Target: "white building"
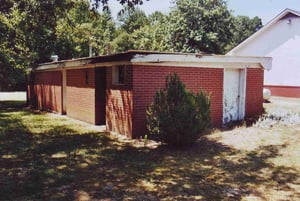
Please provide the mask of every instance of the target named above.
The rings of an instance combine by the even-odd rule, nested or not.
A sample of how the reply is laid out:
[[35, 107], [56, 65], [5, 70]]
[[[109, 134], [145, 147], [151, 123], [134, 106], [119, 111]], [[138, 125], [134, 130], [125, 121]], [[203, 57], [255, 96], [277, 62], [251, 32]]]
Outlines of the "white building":
[[245, 56], [261, 56], [272, 57], [273, 59], [272, 69], [269, 71], [265, 71], [264, 78], [264, 87], [270, 89], [273, 95], [277, 96], [296, 97], [300, 98], [300, 12], [289, 9], [285, 9], [262, 28], [229, 52], [226, 55]]

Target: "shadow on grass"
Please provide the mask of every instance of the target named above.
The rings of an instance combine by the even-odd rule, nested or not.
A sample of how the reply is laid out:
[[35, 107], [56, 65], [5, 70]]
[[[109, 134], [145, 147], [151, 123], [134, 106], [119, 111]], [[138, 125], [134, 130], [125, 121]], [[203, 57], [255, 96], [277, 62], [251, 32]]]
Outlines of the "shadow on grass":
[[[275, 169], [266, 160], [277, 155], [279, 147], [274, 146], [262, 147], [260, 151], [241, 156], [239, 152], [219, 143], [202, 138], [194, 146], [183, 149], [176, 149], [164, 146], [153, 149], [145, 147], [137, 148], [125, 143], [112, 140], [108, 135], [101, 133], [89, 133], [81, 134], [69, 125], [52, 126], [45, 133], [35, 134], [30, 131], [29, 126], [22, 121], [22, 117], [32, 113], [19, 108], [6, 110], [2, 108], [0, 112], [0, 184], [1, 188], [0, 198], [4, 200], [84, 200], [100, 199], [123, 200], [206, 200], [240, 200], [244, 196], [254, 192], [252, 187], [260, 184], [271, 185], [280, 184], [284, 188], [289, 188], [286, 183], [296, 183], [296, 177], [292, 170], [288, 170], [284, 167]], [[275, 170], [269, 176], [264, 177], [260, 172], [265, 169]], [[37, 127], [44, 127], [48, 125], [39, 125], [39, 122], [31, 122]], [[287, 175], [287, 171], [292, 174]]]
[[5, 110], [11, 109], [22, 108], [27, 105], [26, 101], [0, 101], [0, 109], [7, 109]]

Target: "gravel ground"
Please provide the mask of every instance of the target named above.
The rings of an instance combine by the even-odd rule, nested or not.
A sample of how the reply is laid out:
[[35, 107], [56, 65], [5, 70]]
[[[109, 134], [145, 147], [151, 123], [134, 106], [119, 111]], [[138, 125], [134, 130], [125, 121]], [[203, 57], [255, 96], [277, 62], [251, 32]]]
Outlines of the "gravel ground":
[[266, 114], [261, 117], [256, 123], [253, 127], [270, 128], [276, 125], [288, 126], [299, 125], [300, 123], [300, 99], [295, 98], [273, 97], [272, 97], [269, 103], [264, 103], [264, 107], [266, 111]]
[[264, 106], [266, 110], [266, 112], [271, 113], [286, 112], [299, 113], [300, 115], [300, 98], [289, 98], [272, 96], [270, 100], [270, 103], [264, 103]]

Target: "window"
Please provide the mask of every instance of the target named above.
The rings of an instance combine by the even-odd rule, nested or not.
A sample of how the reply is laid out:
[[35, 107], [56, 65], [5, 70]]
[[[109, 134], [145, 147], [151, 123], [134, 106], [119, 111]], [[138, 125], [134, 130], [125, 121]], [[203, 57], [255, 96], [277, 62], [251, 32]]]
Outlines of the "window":
[[113, 70], [112, 75], [114, 85], [115, 84], [125, 84], [125, 70], [126, 72], [125, 68], [126, 70], [125, 66], [114, 66], [112, 70]]

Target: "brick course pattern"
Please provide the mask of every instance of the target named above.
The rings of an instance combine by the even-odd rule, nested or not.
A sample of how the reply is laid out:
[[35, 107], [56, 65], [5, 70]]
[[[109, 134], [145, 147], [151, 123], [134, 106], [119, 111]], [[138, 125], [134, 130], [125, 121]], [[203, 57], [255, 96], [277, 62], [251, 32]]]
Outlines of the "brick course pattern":
[[185, 67], [169, 67], [147, 66], [133, 66], [133, 107], [134, 105], [133, 114], [133, 137], [137, 137], [143, 135], [147, 133], [146, 126], [146, 110], [150, 103], [153, 102], [153, 98], [157, 90], [165, 86], [165, 79], [167, 75], [172, 74], [176, 72], [189, 90], [196, 93], [201, 89], [211, 95], [211, 113], [212, 121], [213, 125], [218, 126], [222, 124], [223, 98], [223, 80], [224, 70], [219, 68], [207, 68]]
[[31, 101], [33, 101], [36, 105], [38, 109], [42, 109], [62, 114], [62, 86], [61, 88], [62, 80], [62, 75], [60, 71], [52, 71], [50, 72], [36, 72], [34, 76], [34, 82], [33, 87], [34, 95], [30, 94]]
[[263, 113], [263, 91], [264, 73], [262, 69], [253, 69], [249, 68], [248, 70], [247, 68], [246, 93], [246, 103], [245, 107], [246, 117], [256, 117]]
[[128, 137], [132, 137], [133, 106], [133, 102], [132, 79], [132, 66], [126, 66], [125, 79], [125, 84], [114, 84], [112, 81], [112, 68], [107, 68], [106, 73], [107, 71], [106, 77], [107, 81], [106, 86], [107, 86], [106, 93], [106, 125], [108, 130], [122, 134], [126, 135]]
[[[68, 116], [97, 125], [100, 111], [103, 116], [103, 124], [105, 122], [108, 130], [122, 134], [132, 138], [136, 138], [147, 133], [146, 124], [146, 109], [152, 101], [156, 91], [165, 86], [165, 79], [167, 75], [172, 74], [176, 72], [190, 91], [197, 93], [201, 89], [211, 95], [211, 112], [212, 122], [214, 126], [219, 126], [222, 124], [223, 108], [223, 87], [224, 69], [220, 68], [177, 67], [165, 66], [126, 66], [125, 84], [114, 84], [112, 81], [112, 68], [107, 66], [104, 70], [86, 69], [77, 69], [67, 70], [67, 84], [66, 91], [67, 97], [66, 111]], [[59, 113], [62, 113], [62, 73], [59, 71], [47, 71], [45, 72], [35, 72], [33, 88], [34, 94], [30, 94], [31, 102], [35, 101], [39, 109], [44, 109]], [[263, 110], [263, 96], [262, 92], [263, 86], [263, 69], [247, 69], [246, 100], [246, 107], [245, 109], [246, 117], [251, 117], [260, 115]], [[106, 80], [106, 82], [99, 82], [99, 79]], [[105, 101], [103, 96], [107, 96]], [[103, 89], [99, 90], [101, 86]]]
[[85, 69], [67, 70], [67, 98], [66, 111], [68, 116], [73, 118], [87, 122], [95, 125], [95, 68], [90, 69]]

